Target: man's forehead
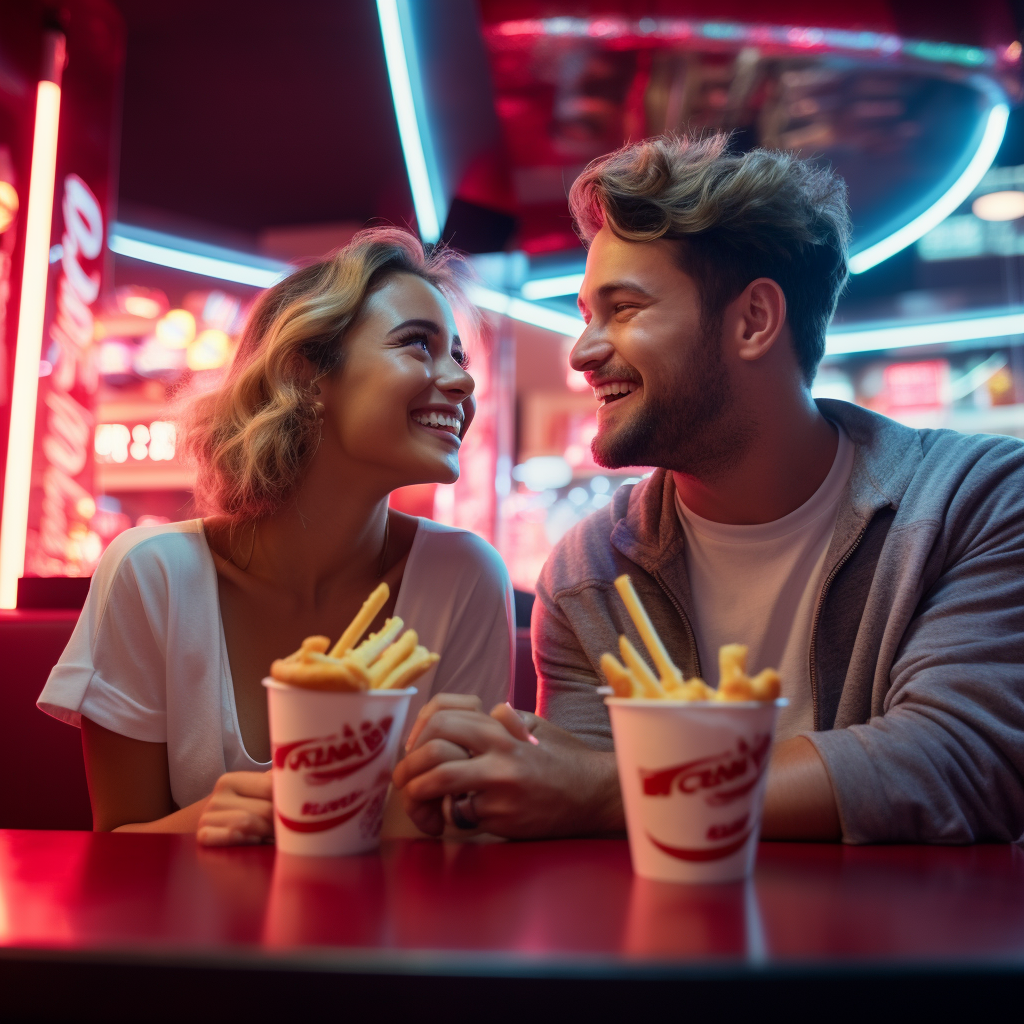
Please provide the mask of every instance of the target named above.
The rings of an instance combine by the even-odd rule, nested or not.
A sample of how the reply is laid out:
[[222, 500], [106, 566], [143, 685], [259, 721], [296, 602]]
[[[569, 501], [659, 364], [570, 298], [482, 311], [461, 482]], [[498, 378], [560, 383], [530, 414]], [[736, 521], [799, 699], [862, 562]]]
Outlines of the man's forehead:
[[645, 242], [634, 242], [620, 238], [605, 225], [595, 236], [588, 250], [583, 291], [595, 292], [610, 284], [632, 281], [644, 288], [645, 278], [649, 283], [653, 278], [662, 276], [667, 272], [678, 271], [671, 250], [671, 244], [663, 241]]

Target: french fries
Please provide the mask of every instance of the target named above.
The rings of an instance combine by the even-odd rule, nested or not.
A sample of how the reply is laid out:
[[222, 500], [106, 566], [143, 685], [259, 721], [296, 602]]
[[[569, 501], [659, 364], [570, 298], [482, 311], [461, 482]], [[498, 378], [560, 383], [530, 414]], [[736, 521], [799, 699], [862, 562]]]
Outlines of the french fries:
[[774, 669], [765, 669], [751, 679], [746, 673], [748, 648], [740, 644], [723, 645], [719, 651], [720, 686], [715, 690], [698, 677], [684, 681], [680, 670], [673, 664], [661, 639], [642, 605], [628, 575], [615, 579], [615, 585], [657, 669], [657, 676], [625, 635], [619, 638], [620, 651], [624, 664], [611, 653], [602, 654], [600, 668], [615, 696], [628, 698], [697, 701], [773, 701], [781, 695], [781, 679]]
[[298, 651], [285, 658], [273, 661], [270, 672], [271, 678], [290, 685], [325, 690], [362, 691], [370, 689], [401, 689], [415, 681], [439, 660], [439, 656], [418, 643], [416, 630], [408, 629], [403, 634], [404, 622], [399, 616], [387, 619], [382, 630], [359, 643], [363, 635], [389, 599], [389, 587], [383, 582], [369, 596], [354, 619], [328, 654], [330, 639], [323, 636], [306, 637]]

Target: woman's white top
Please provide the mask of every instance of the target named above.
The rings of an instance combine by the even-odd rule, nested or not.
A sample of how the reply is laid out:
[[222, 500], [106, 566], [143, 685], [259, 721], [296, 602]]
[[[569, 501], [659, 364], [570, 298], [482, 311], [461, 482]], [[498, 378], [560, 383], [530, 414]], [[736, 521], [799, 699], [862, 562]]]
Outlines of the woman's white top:
[[[84, 607], [67, 648], [52, 671], [37, 703], [42, 711], [79, 728], [82, 716], [116, 733], [142, 741], [167, 744], [172, 797], [181, 808], [209, 794], [219, 776], [228, 771], [269, 769], [249, 756], [241, 738], [219, 603], [218, 574], [200, 519], [161, 526], [130, 529], [115, 538], [99, 562]], [[444, 691], [479, 695], [486, 710], [509, 698], [514, 671], [514, 623], [511, 582], [498, 552], [476, 535], [420, 519], [398, 594], [395, 615], [417, 631], [422, 644], [441, 655], [439, 663], [417, 681], [405, 729], [409, 730], [420, 707], [434, 694]]]

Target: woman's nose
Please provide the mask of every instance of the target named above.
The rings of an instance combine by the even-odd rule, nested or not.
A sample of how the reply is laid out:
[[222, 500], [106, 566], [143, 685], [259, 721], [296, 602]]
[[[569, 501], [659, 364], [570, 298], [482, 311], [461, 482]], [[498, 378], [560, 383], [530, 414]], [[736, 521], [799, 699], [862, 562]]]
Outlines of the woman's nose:
[[465, 368], [451, 359], [437, 381], [437, 387], [451, 397], [459, 401], [463, 400], [472, 394], [475, 388], [475, 381]]

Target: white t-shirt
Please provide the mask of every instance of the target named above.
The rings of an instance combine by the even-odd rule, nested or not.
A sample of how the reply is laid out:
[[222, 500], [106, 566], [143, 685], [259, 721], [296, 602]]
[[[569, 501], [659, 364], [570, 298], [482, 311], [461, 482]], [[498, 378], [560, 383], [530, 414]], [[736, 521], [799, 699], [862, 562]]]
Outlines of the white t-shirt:
[[728, 643], [744, 643], [749, 647], [748, 670], [753, 674], [768, 666], [779, 670], [783, 693], [790, 703], [780, 712], [776, 736], [780, 741], [814, 728], [809, 656], [813, 615], [821, 589], [825, 557], [836, 525], [840, 501], [853, 469], [854, 445], [840, 428], [837, 454], [826, 479], [806, 503], [777, 521], [754, 525], [721, 524], [701, 518], [686, 507], [676, 492], [676, 507], [686, 538], [685, 557], [695, 609], [695, 631], [703, 676], [710, 685], [718, 685], [718, 647]]
[[[38, 706], [50, 715], [79, 728], [82, 716], [112, 731], [142, 741], [167, 743], [172, 797], [181, 808], [209, 794], [218, 777], [227, 771], [263, 771], [270, 767], [249, 757], [241, 738], [220, 611], [217, 572], [200, 519], [156, 527], [130, 529], [116, 538], [101, 558], [74, 633], [39, 697]], [[405, 729], [409, 730], [421, 705], [439, 691], [478, 694], [487, 710], [509, 697], [514, 671], [514, 622], [511, 583], [498, 552], [476, 535], [420, 519], [396, 602], [395, 614], [417, 631], [421, 643], [441, 656], [438, 664], [417, 681]]]

